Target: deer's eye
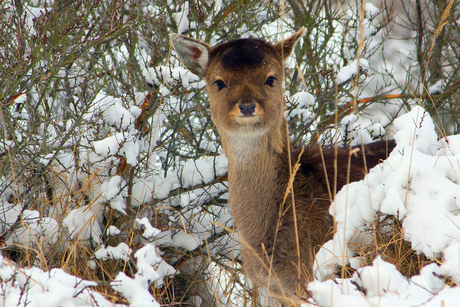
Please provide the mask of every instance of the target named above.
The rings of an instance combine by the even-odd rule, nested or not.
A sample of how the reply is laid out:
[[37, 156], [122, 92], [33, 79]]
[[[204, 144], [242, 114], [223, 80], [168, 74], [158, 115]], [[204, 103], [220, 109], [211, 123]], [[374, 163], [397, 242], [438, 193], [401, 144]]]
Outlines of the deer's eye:
[[265, 84], [271, 87], [275, 86], [274, 85], [274, 81], [277, 80], [274, 76], [270, 76], [270, 78], [269, 76], [265, 82]]
[[216, 84], [217, 88], [220, 90], [222, 90], [225, 86], [226, 88], [226, 84], [221, 80], [217, 80], [213, 83]]

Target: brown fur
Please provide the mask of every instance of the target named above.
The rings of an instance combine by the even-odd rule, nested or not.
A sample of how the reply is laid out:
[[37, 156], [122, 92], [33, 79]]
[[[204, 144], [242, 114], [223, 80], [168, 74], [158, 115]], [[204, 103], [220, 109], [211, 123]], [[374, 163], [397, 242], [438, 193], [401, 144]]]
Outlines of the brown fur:
[[[313, 279], [313, 262], [316, 249], [332, 237], [333, 230], [333, 220], [328, 211], [334, 191], [340, 190], [346, 183], [362, 179], [366, 169], [373, 167], [394, 147], [394, 143], [378, 142], [365, 147], [366, 168], [361, 150], [350, 156], [349, 148], [325, 148], [322, 156], [319, 146], [309, 146], [301, 148], [288, 147], [286, 124], [283, 116], [285, 107], [282, 84], [284, 78], [283, 63], [303, 33], [302, 29], [291, 37], [275, 45], [259, 40], [238, 40], [213, 48], [204, 43], [173, 34], [171, 40], [180, 60], [194, 73], [203, 74], [206, 81], [212, 117], [221, 134], [223, 148], [229, 160], [229, 200], [233, 217], [243, 242], [243, 260], [246, 273], [256, 284], [270, 288], [271, 293], [280, 298], [294, 298], [305, 294], [305, 284]], [[294, 203], [290, 194], [285, 200], [290, 178], [290, 169], [294, 169], [298, 159], [300, 164], [293, 183]], [[193, 59], [188, 55], [194, 52], [189, 50], [190, 42], [194, 42], [201, 50], [209, 50], [201, 59]], [[255, 116], [242, 116], [237, 106], [256, 104]], [[270, 76], [276, 78], [271, 87], [267, 82]], [[197, 68], [197, 62], [207, 62], [206, 66]], [[219, 90], [218, 82], [226, 85]], [[298, 236], [294, 229], [297, 223]]]

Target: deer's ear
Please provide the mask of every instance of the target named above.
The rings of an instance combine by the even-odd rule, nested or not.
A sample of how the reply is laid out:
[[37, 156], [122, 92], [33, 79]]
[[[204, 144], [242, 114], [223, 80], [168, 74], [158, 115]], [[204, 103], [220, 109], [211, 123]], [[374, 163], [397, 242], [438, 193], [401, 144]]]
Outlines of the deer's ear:
[[275, 45], [274, 46], [283, 57], [285, 59], [290, 56], [296, 44], [299, 40], [305, 33], [305, 28], [303, 27], [300, 29], [290, 37], [279, 42]]
[[205, 71], [208, 64], [210, 55], [212, 48], [207, 44], [203, 42], [175, 33], [170, 35], [170, 41], [178, 56], [181, 61], [185, 67], [193, 73], [200, 77], [204, 77]]

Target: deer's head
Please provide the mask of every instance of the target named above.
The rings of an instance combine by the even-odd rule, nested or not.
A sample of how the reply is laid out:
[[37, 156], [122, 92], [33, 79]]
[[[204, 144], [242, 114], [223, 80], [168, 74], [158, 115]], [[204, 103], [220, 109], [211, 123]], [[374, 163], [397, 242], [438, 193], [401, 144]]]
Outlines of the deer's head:
[[177, 34], [171, 34], [171, 42], [180, 60], [191, 72], [205, 79], [210, 102], [211, 114], [213, 120], [223, 137], [227, 139], [255, 138], [275, 132], [284, 122], [283, 118], [285, 102], [283, 96], [284, 68], [283, 62], [291, 53], [296, 43], [304, 32], [303, 27], [292, 36], [273, 45], [262, 40], [256, 39], [240, 39], [228, 42], [214, 48], [203, 42]]

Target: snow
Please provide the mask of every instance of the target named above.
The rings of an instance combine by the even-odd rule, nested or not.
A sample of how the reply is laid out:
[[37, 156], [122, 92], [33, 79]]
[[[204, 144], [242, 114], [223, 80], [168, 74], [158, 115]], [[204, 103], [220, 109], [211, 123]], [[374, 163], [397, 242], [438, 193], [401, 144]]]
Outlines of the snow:
[[112, 225], [108, 227], [106, 233], [109, 236], [115, 236], [121, 233], [121, 232], [116, 226]]
[[0, 254], [0, 278], [2, 281], [2, 286], [0, 289], [0, 306], [4, 307], [21, 306], [53, 307], [54, 306], [92, 306], [109, 307], [121, 306], [109, 302], [100, 294], [89, 287], [98, 285], [97, 283], [85, 280], [71, 275], [65, 272], [61, 269], [51, 269], [48, 273], [38, 268], [18, 268], [15, 263], [6, 259]]
[[40, 217], [40, 212], [33, 210], [23, 210], [22, 215], [20, 214], [22, 209], [20, 205], [14, 206], [6, 206], [2, 207], [2, 216], [9, 225], [13, 224], [17, 218], [22, 216], [22, 222], [18, 228], [14, 231], [14, 235], [9, 238], [6, 243], [7, 245], [16, 244], [30, 248], [35, 248], [38, 244], [46, 256], [54, 244], [59, 238], [59, 227], [58, 223], [55, 219], [48, 217]]
[[132, 126], [140, 112], [140, 108], [136, 106], [130, 106], [129, 109], [125, 108], [121, 99], [110, 96], [103, 93], [99, 93], [95, 98], [95, 102], [92, 106], [92, 110], [94, 113], [94, 115], [102, 114], [105, 121], [110, 124], [120, 128], [124, 130]]
[[108, 260], [109, 259], [117, 259], [122, 260], [124, 261], [128, 259], [132, 252], [131, 248], [125, 243], [121, 242], [118, 246], [114, 247], [110, 246], [104, 247], [100, 247], [94, 254], [96, 259]]
[[146, 245], [135, 253], [135, 257], [137, 261], [138, 272], [136, 273], [135, 278], [143, 283], [145, 287], [148, 287], [152, 282], [156, 282], [157, 286], [159, 287], [163, 285], [163, 277], [172, 275], [176, 273], [176, 270], [172, 266], [167, 263], [160, 257], [155, 245], [156, 244], [151, 243]]
[[102, 140], [92, 142], [92, 144], [96, 153], [106, 157], [115, 155], [120, 154], [126, 158], [128, 164], [133, 165], [137, 165], [137, 158], [139, 154], [140, 150], [140, 146], [139, 142], [130, 135], [126, 139], [125, 133], [121, 132], [111, 136], [109, 136]]
[[295, 94], [290, 98], [295, 102], [293, 103], [297, 103], [299, 107], [305, 107], [314, 105], [315, 101], [315, 100], [314, 96], [307, 92], [299, 92]]
[[307, 92], [299, 92], [289, 97], [288, 101], [290, 105], [295, 106], [294, 108], [290, 108], [290, 112], [285, 111], [285, 116], [290, 119], [294, 119], [297, 115], [301, 121], [304, 122], [308, 120], [312, 116], [312, 112], [309, 108], [314, 106], [315, 102], [315, 97]]
[[216, 157], [207, 157], [188, 162], [182, 167], [176, 169], [176, 170], [166, 177], [159, 175], [154, 178], [155, 185], [153, 189], [156, 197], [162, 199], [167, 197], [170, 191], [181, 186], [185, 188], [204, 183], [208, 183], [213, 180], [217, 176], [222, 176], [227, 173], [228, 165], [228, 158], [223, 154]]
[[153, 297], [145, 286], [139, 280], [131, 278], [124, 273], [125, 272], [120, 272], [111, 283], [112, 287], [117, 291], [121, 293], [129, 302], [131, 307], [160, 307], [160, 306]]
[[460, 244], [457, 240], [457, 242], [451, 244], [443, 250], [443, 262], [440, 267], [441, 274], [452, 278], [456, 283], [460, 283]]
[[352, 78], [353, 77], [357, 75], [360, 70], [367, 70], [369, 67], [369, 62], [365, 59], [360, 58], [362, 59], [356, 60], [356, 59], [352, 61], [347, 65], [341, 68], [339, 72], [337, 73], [336, 77], [336, 81], [338, 85], [339, 85], [346, 82]]
[[379, 9], [373, 4], [369, 2], [368, 1], [365, 5], [365, 8], [366, 18], [370, 19], [371, 18], [375, 16], [379, 13]]
[[185, 1], [180, 11], [176, 13], [173, 13], [173, 17], [178, 27], [178, 33], [180, 34], [182, 33], [189, 28], [190, 24], [190, 22], [188, 18], [189, 7], [189, 3]]
[[456, 153], [460, 152], [460, 135], [452, 135], [446, 137], [440, 141], [441, 147], [439, 151], [436, 153], [439, 155], [451, 156], [456, 155], [453, 153]]
[[195, 234], [187, 233], [185, 231], [181, 231], [172, 237], [174, 245], [185, 248], [187, 250], [192, 251], [202, 244], [204, 240], [199, 235]]
[[154, 180], [152, 176], [148, 177], [148, 176], [145, 177], [140, 179], [136, 178], [135, 179], [133, 183], [132, 193], [131, 198], [132, 196], [132, 203], [133, 207], [137, 207], [141, 204], [148, 202], [151, 198], [154, 187]]
[[103, 198], [108, 202], [109, 202], [111, 207], [116, 210], [126, 215], [125, 209], [126, 209], [125, 201], [124, 203], [123, 196], [127, 197], [127, 192], [122, 190], [122, 186], [125, 185], [121, 176], [116, 175], [112, 177], [101, 185], [101, 193]]
[[[135, 123], [142, 110], [137, 106], [133, 104], [128, 106], [124, 105], [123, 100], [119, 98], [108, 95], [104, 93], [98, 93], [96, 96], [88, 114], [83, 117], [88, 120], [93, 120], [98, 117], [102, 116], [102, 120], [109, 125], [115, 127], [117, 131], [122, 130], [122, 132], [118, 132], [108, 136], [103, 139], [93, 141], [92, 144], [96, 153], [105, 157], [117, 155], [121, 155], [125, 157], [128, 164], [135, 166], [142, 147], [142, 141], [136, 135]], [[145, 99], [145, 94], [137, 93], [135, 103]]]
[[145, 217], [141, 219], [136, 219], [137, 223], [145, 227], [144, 233], [141, 235], [145, 238], [150, 239], [154, 237], [159, 235], [161, 232], [162, 231], [156, 228], [151, 225], [149, 220]]
[[[317, 254], [316, 273], [319, 281], [332, 275], [338, 265], [350, 263], [352, 267], [358, 269], [351, 281], [367, 290], [366, 300], [373, 303], [379, 301], [406, 306], [417, 305], [432, 298], [432, 293], [427, 290], [423, 297], [415, 294], [415, 290], [422, 291], [420, 287], [415, 285], [415, 281], [420, 280], [442, 291], [436, 295], [436, 303], [441, 298], [454, 306], [458, 300], [452, 300], [451, 293], [456, 291], [458, 297], [460, 289], [441, 285], [438, 276], [448, 276], [458, 282], [460, 262], [460, 219], [459, 215], [460, 183], [460, 152], [457, 146], [458, 137], [447, 137], [453, 142], [438, 141], [434, 124], [430, 116], [418, 106], [395, 120], [393, 129], [397, 146], [386, 161], [372, 169], [362, 181], [347, 185], [338, 193], [330, 209], [337, 222], [337, 232], [332, 240], [326, 243]], [[377, 212], [392, 215], [402, 221], [405, 240], [409, 241], [416, 252], [425, 254], [429, 258], [443, 256], [443, 265], [431, 264], [429, 269], [438, 275], [423, 274], [413, 276], [409, 282], [390, 264], [378, 257], [374, 261], [374, 265], [360, 268], [361, 263], [350, 247], [354, 244], [373, 244], [371, 239], [366, 239], [366, 231], [376, 217]], [[335, 284], [332, 289], [329, 281], [322, 282], [316, 281], [308, 286], [318, 303], [325, 306], [335, 306], [332, 300], [341, 302], [341, 306], [368, 306], [364, 300], [350, 297], [357, 296], [355, 286], [347, 284], [351, 292], [345, 293]], [[437, 306], [430, 300], [430, 306]]]
[[[0, 289], [0, 297], [4, 297], [0, 302], [0, 306], [45, 306], [91, 306], [112, 307], [124, 305], [110, 303], [100, 294], [90, 288], [92, 286], [98, 286], [96, 282], [87, 281], [64, 272], [62, 269], [51, 269], [48, 273], [36, 267], [31, 269], [17, 267], [15, 263], [6, 259], [0, 254], [0, 278], [2, 282]], [[174, 269], [162, 260], [158, 253], [154, 244], [150, 243], [137, 251], [134, 256], [137, 260], [138, 271], [133, 279], [120, 272], [112, 283], [113, 288], [127, 298], [131, 306], [160, 306], [148, 291], [149, 284], [156, 281], [160, 287], [162, 283], [162, 277], [176, 273]], [[132, 252], [128, 245], [121, 242], [117, 247], [102, 247], [95, 253], [96, 259], [117, 259], [126, 260]], [[34, 220], [39, 218], [38, 213], [32, 213]], [[28, 295], [23, 295], [26, 291]]]
[[[145, 68], [142, 72], [147, 82], [160, 86], [170, 86], [180, 81], [182, 85], [185, 89], [202, 88], [204, 85], [202, 81], [200, 82], [199, 77], [191, 73], [191, 72], [180, 66], [173, 67], [167, 66], [159, 66], [154, 68]], [[164, 88], [167, 89], [167, 87]]]
[[311, 305], [304, 304], [303, 307], [312, 306], [316, 306], [345, 307], [349, 306], [358, 307], [381, 306], [401, 306], [405, 307], [422, 306], [434, 307], [439, 306], [458, 306], [459, 289], [444, 285], [443, 279], [438, 277], [441, 273], [438, 266], [435, 263], [425, 266], [422, 270], [420, 274], [408, 279], [404, 277], [396, 270], [395, 266], [384, 261], [378, 256], [370, 266], [358, 269], [354, 274], [352, 278], [347, 280], [340, 280], [336, 279], [337, 284], [332, 280], [328, 280], [324, 282], [316, 281], [309, 283], [308, 290], [312, 292], [314, 299], [317, 304]]
[[97, 218], [100, 213], [98, 206], [91, 206], [87, 205], [76, 209], [74, 209], [64, 218], [63, 223], [66, 227], [71, 238], [78, 238], [84, 242], [89, 242], [90, 239], [96, 243], [101, 243], [100, 235], [103, 233], [98, 222], [97, 224]]
[[440, 79], [434, 84], [428, 87], [428, 92], [429, 94], [433, 94], [442, 93], [442, 92], [445, 87], [445, 81], [442, 79]]
[[409, 283], [397, 270], [395, 266], [382, 260], [380, 256], [373, 260], [373, 264], [357, 270], [356, 275], [356, 279], [357, 283], [361, 288], [366, 289], [366, 296], [371, 297], [394, 296], [398, 297], [408, 289]]
[[138, 271], [135, 277], [137, 280], [143, 283], [146, 288], [153, 282], [156, 282], [157, 286], [161, 286], [163, 283], [163, 278], [166, 276], [172, 275], [176, 273], [175, 269], [161, 258], [157, 249], [157, 245], [168, 243], [172, 241], [171, 235], [168, 232], [167, 234], [152, 226], [149, 220], [146, 217], [136, 220], [138, 224], [144, 227], [145, 229], [142, 237], [149, 240], [149, 243], [144, 246], [137, 251], [134, 256], [137, 260]]

